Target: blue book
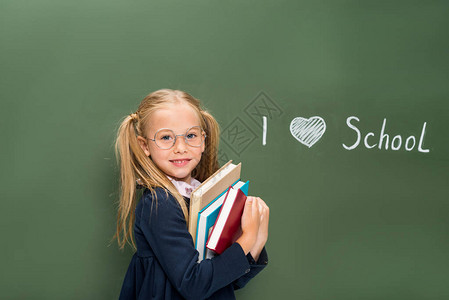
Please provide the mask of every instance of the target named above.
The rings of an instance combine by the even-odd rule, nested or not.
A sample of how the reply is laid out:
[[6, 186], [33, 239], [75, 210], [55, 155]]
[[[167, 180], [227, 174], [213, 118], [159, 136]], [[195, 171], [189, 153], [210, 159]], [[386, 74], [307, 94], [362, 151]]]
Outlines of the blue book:
[[[212, 254], [209, 249], [206, 249], [206, 243], [208, 239], [210, 231], [214, 224], [217, 218], [222, 205], [225, 199], [226, 195], [227, 189], [222, 193], [207, 206], [202, 210], [198, 214], [197, 234], [196, 239], [196, 249], [199, 253], [198, 263], [199, 262], [206, 258], [210, 258], [214, 255]], [[248, 194], [249, 181], [246, 182], [238, 181], [233, 184], [233, 188], [240, 188], [245, 195], [249, 195]]]

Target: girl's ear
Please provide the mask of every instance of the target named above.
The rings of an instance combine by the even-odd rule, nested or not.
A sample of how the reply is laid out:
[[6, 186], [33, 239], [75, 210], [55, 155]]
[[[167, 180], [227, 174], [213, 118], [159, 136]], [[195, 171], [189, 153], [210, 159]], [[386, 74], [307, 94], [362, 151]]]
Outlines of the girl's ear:
[[150, 156], [150, 151], [148, 145], [147, 140], [142, 137], [143, 136], [138, 136], [137, 139], [140, 146], [146, 155], [146, 156]]

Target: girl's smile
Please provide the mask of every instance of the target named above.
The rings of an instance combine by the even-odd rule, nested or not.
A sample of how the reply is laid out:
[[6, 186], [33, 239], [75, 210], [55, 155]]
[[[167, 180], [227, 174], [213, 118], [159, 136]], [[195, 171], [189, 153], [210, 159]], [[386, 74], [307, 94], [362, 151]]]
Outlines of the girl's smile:
[[180, 159], [176, 160], [170, 160], [174, 165], [178, 167], [182, 167], [188, 164], [191, 160], [192, 159]]

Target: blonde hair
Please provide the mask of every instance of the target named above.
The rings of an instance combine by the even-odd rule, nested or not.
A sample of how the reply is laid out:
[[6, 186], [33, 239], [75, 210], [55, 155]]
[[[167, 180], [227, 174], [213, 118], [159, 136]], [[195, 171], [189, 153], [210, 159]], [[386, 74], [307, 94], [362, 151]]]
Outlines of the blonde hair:
[[199, 163], [190, 176], [202, 182], [215, 172], [218, 168], [218, 157], [219, 127], [217, 122], [211, 114], [200, 107], [200, 101], [189, 94], [179, 90], [161, 89], [147, 95], [140, 104], [136, 112], [124, 118], [118, 130], [115, 146], [117, 161], [120, 166], [120, 197], [118, 209], [116, 232], [114, 236], [118, 240], [119, 248], [123, 249], [127, 242], [136, 249], [133, 233], [133, 226], [135, 218], [135, 210], [137, 203], [136, 182], [150, 190], [156, 202], [155, 187], [161, 187], [173, 195], [179, 204], [188, 224], [188, 211], [185, 201], [168, 178], [144, 152], [138, 142], [137, 136], [143, 136], [153, 112], [164, 107], [168, 104], [186, 103], [192, 107], [198, 116], [201, 126], [206, 133], [205, 148]]

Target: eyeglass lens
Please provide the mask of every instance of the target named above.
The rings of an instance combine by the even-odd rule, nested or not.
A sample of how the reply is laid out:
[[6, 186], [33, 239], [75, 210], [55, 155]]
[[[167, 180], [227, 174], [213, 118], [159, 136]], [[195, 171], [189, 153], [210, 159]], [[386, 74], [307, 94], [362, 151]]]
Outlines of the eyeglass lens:
[[[155, 140], [157, 146], [163, 149], [167, 149], [172, 147], [175, 143], [176, 137], [175, 133], [169, 129], [162, 129], [156, 133]], [[186, 143], [191, 146], [195, 147], [199, 147], [203, 143], [204, 137], [201, 127], [193, 127], [189, 129], [184, 135], [177, 135], [180, 136], [184, 136]]]

